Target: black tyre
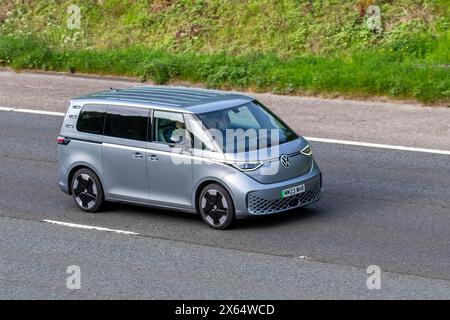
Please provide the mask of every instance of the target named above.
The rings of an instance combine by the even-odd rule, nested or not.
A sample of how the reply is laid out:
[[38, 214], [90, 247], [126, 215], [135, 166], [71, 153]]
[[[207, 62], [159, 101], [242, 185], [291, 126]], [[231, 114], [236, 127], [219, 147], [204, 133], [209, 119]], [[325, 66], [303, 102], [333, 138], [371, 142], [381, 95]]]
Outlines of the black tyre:
[[198, 209], [204, 221], [212, 228], [222, 230], [230, 228], [235, 220], [235, 213], [233, 201], [226, 189], [217, 184], [210, 184], [201, 191], [198, 201]]
[[71, 183], [71, 187], [73, 198], [78, 207], [84, 211], [89, 212], [98, 212], [101, 208], [104, 202], [104, 194], [102, 186], [100, 180], [94, 172], [86, 168], [84, 168], [77, 171], [74, 175]]

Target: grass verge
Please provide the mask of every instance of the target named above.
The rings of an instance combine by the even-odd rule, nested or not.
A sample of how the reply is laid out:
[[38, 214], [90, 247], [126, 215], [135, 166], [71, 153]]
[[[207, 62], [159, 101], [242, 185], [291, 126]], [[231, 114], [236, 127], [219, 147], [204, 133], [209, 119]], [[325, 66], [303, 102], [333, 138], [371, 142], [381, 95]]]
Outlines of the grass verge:
[[248, 89], [260, 92], [271, 92], [280, 94], [317, 93], [338, 93], [342, 95], [365, 97], [370, 96], [385, 96], [402, 99], [415, 99], [424, 103], [450, 102], [450, 66], [437, 63], [433, 60], [410, 55], [400, 48], [390, 47], [358, 51], [343, 55], [299, 55], [284, 59], [271, 54], [232, 56], [224, 53], [198, 54], [157, 50], [136, 46], [120, 49], [75, 49], [53, 47], [44, 40], [28, 36], [0, 36], [0, 65], [12, 67], [16, 69], [34, 69], [54, 71], [89, 73], [104, 75], [131, 76], [161, 84], [165, 84], [177, 80], [201, 83], [210, 88], [235, 89]]

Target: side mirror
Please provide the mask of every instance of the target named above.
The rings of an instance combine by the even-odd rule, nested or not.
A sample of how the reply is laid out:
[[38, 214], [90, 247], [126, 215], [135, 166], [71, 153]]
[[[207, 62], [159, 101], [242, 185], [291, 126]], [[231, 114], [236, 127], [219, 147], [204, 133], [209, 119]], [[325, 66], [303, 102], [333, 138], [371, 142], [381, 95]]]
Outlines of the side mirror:
[[169, 147], [170, 145], [170, 147], [174, 147], [183, 143], [184, 137], [180, 135], [178, 136], [172, 136], [170, 139]]
[[183, 143], [184, 137], [180, 135], [179, 136], [171, 137], [171, 139], [170, 139], [172, 143], [176, 144], [180, 144]]
[[193, 137], [191, 133], [187, 130], [183, 130], [183, 131], [178, 132], [170, 137], [170, 141], [169, 146], [172, 147], [176, 147], [189, 150], [192, 146], [193, 141]]

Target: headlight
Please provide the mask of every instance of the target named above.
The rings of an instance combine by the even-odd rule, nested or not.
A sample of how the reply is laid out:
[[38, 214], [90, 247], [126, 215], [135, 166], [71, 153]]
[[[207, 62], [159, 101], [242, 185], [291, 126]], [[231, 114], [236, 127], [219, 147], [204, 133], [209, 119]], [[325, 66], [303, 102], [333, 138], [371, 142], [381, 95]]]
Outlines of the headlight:
[[240, 170], [241, 171], [252, 171], [256, 170], [262, 166], [263, 164], [263, 162], [234, 162], [236, 163], [231, 163], [232, 166]]
[[312, 155], [312, 150], [310, 146], [308, 145], [299, 152], [302, 154], [308, 156]]

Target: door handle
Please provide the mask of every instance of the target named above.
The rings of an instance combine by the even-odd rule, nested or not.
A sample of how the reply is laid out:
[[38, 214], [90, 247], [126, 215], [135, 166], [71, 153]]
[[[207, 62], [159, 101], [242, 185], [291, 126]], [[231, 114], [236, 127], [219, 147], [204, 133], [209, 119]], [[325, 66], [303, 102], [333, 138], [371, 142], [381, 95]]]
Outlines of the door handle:
[[134, 153], [132, 154], [133, 158], [140, 159], [141, 159], [145, 156], [141, 153], [137, 152], [138, 153]]
[[159, 159], [158, 156], [154, 155], [150, 155], [148, 159], [151, 161], [157, 161]]

